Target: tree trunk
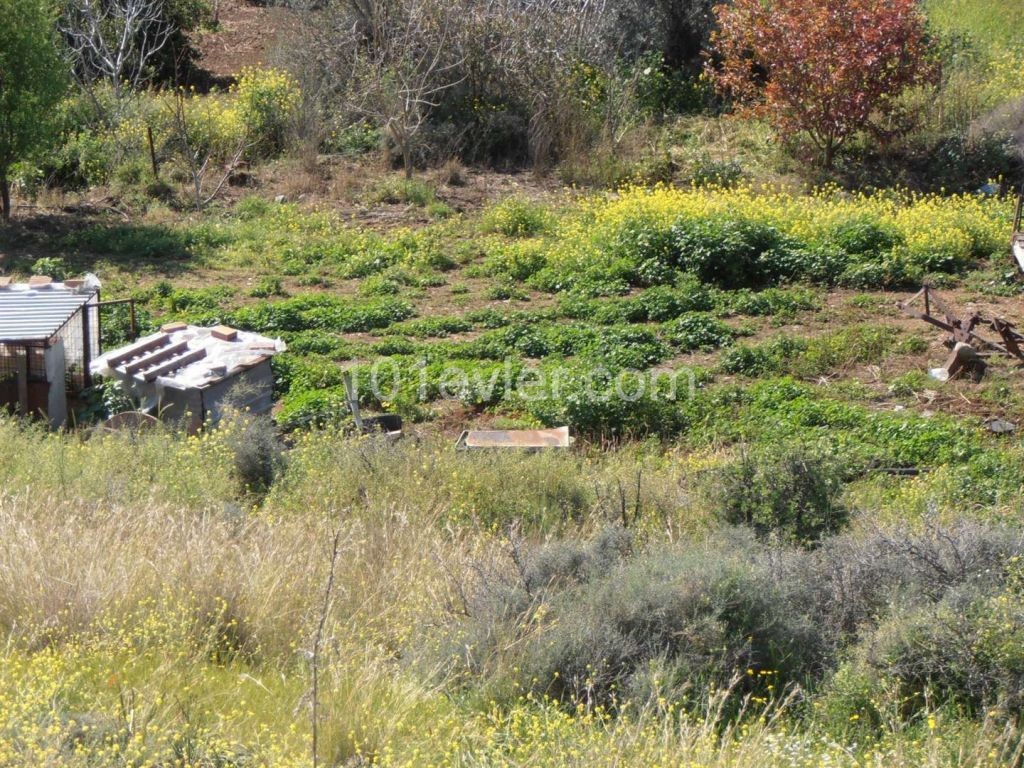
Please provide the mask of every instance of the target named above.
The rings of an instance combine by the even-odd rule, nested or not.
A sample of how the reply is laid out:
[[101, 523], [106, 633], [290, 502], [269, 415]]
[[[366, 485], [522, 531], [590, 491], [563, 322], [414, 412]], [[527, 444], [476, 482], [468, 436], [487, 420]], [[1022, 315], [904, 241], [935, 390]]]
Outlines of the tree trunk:
[[833, 170], [836, 148], [835, 142], [831, 139], [829, 139], [824, 148], [824, 156], [823, 161], [824, 169], [829, 171]]
[[10, 186], [6, 173], [0, 174], [0, 217], [5, 223], [9, 222], [11, 213]]
[[405, 177], [408, 180], [412, 180], [413, 176], [413, 167], [412, 163], [411, 152], [407, 142], [403, 142], [402, 149], [402, 154]]

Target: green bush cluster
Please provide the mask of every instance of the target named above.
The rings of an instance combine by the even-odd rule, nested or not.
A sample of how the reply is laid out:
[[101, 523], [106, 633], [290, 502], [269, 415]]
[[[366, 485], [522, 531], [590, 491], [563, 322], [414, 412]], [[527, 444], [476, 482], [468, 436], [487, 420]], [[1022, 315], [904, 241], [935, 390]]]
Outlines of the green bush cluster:
[[320, 428], [345, 422], [350, 416], [344, 391], [338, 388], [331, 389], [301, 390], [287, 397], [283, 403], [281, 409], [276, 416], [276, 420], [282, 429], [289, 430], [315, 427]]
[[481, 225], [484, 232], [496, 233], [515, 238], [532, 237], [544, 232], [550, 226], [550, 215], [545, 205], [513, 196], [491, 206], [484, 213]]
[[674, 346], [684, 351], [701, 350], [707, 350], [730, 344], [733, 337], [733, 331], [726, 325], [709, 314], [694, 312], [678, 318], [668, 323], [663, 326], [666, 338]]
[[510, 403], [546, 426], [570, 425], [579, 435], [592, 439], [622, 439], [652, 435], [668, 438], [678, 435], [686, 426], [686, 417], [676, 400], [687, 397], [690, 380], [686, 375], [677, 378], [670, 372], [652, 376], [641, 372], [614, 372], [582, 363], [574, 365], [542, 366], [543, 374], [528, 391], [528, 398], [517, 392]]
[[320, 294], [302, 295], [276, 302], [269, 302], [243, 307], [225, 315], [225, 321], [241, 329], [264, 333], [275, 333], [314, 329], [344, 333], [363, 332], [385, 327], [414, 315], [412, 306], [408, 302], [391, 298], [353, 300]]
[[814, 310], [820, 307], [820, 302], [815, 292], [809, 289], [800, 287], [784, 288], [771, 287], [760, 291], [754, 291], [743, 289], [729, 292], [725, 291], [715, 293], [716, 308], [719, 313], [752, 316], [774, 316], [787, 318], [795, 316], [798, 312]]
[[698, 389], [694, 397], [680, 403], [686, 440], [693, 445], [745, 442], [769, 445], [810, 442], [842, 458], [852, 470], [864, 470], [875, 466], [896, 467], [930, 467], [948, 464], [963, 464], [984, 453], [982, 430], [949, 416], [939, 415], [928, 417], [908, 412], [879, 411], [833, 398], [811, 385], [799, 383], [790, 378], [762, 380], [746, 387], [730, 385]]
[[410, 336], [418, 338], [439, 338], [470, 331], [474, 328], [473, 323], [462, 317], [437, 315], [428, 317], [400, 322], [391, 325], [386, 329], [386, 333]]
[[[503, 702], [524, 690], [573, 706], [640, 707], [670, 700], [685, 711], [703, 715], [708, 688], [726, 691], [729, 713], [785, 698], [797, 684], [809, 705], [804, 713], [836, 735], [877, 734], [879, 728], [910, 723], [943, 707], [1012, 723], [1024, 693], [1020, 646], [1021, 550], [1019, 530], [963, 524], [911, 532], [901, 529], [832, 536], [812, 550], [757, 539], [739, 529], [722, 529], [706, 538], [670, 544], [645, 544], [623, 527], [608, 528], [590, 541], [558, 540], [534, 547], [512, 542], [515, 579], [502, 578], [486, 567], [466, 600], [464, 617], [446, 627], [439, 649], [461, 685]], [[770, 474], [778, 459], [766, 456], [762, 471]]]
[[[622, 198], [563, 222], [560, 243], [547, 249], [547, 262], [527, 278], [534, 287], [551, 292], [600, 296], [622, 294], [632, 287], [672, 284], [683, 274], [693, 275], [703, 283], [727, 290], [768, 288], [792, 282], [866, 288], [899, 288], [911, 285], [931, 273], [960, 273], [974, 261], [992, 255], [995, 212], [968, 211], [972, 204], [964, 198], [945, 203], [936, 199], [878, 195], [839, 203], [824, 193], [796, 200], [721, 189], [709, 192], [657, 189], [651, 192], [630, 188]], [[927, 218], [935, 220], [935, 236], [929, 239], [921, 228]]]
[[835, 534], [842, 528], [848, 516], [839, 499], [842, 488], [843, 474], [836, 461], [818, 451], [801, 446], [787, 447], [775, 445], [743, 450], [735, 460], [708, 474], [708, 495], [717, 500], [716, 510], [727, 524], [749, 526], [761, 536], [772, 536], [797, 544], [816, 543], [826, 536]]
[[787, 373], [801, 377], [816, 377], [857, 363], [872, 364], [880, 363], [888, 356], [894, 354], [919, 354], [926, 349], [927, 343], [919, 337], [906, 337], [897, 328], [870, 324], [858, 324], [836, 331], [808, 338], [780, 335], [754, 346], [739, 345], [723, 352], [719, 365], [722, 372], [757, 377]]

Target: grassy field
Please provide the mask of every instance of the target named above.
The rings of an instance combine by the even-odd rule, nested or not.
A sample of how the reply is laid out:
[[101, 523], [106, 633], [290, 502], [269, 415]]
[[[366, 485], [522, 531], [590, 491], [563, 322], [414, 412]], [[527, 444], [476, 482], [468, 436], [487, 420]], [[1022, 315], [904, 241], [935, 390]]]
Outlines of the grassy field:
[[[882, 126], [852, 138], [826, 174], [801, 138], [780, 136], [764, 118], [724, 112], [705, 82], [640, 59], [604, 75], [581, 60], [566, 76], [587, 86], [580, 100], [503, 91], [504, 63], [485, 55], [452, 64], [484, 98], [440, 104], [423, 126], [421, 161], [410, 180], [397, 171], [385, 124], [340, 106], [341, 95], [273, 48], [302, 46], [300, 11], [225, 0], [198, 37], [204, 66], [226, 87], [183, 91], [153, 86], [115, 104], [111, 90], [71, 91], [59, 105], [59, 138], [13, 169], [15, 214], [0, 230], [0, 273], [99, 276], [105, 299], [134, 298], [141, 334], [172, 320], [233, 326], [286, 341], [273, 364], [275, 405], [271, 415], [232, 411], [191, 437], [170, 423], [140, 433], [112, 432], [99, 424], [131, 405], [110, 381], [89, 389], [64, 432], [0, 411], [0, 768], [512, 767], [869, 768], [1024, 767], [1024, 450], [1019, 431], [993, 433], [992, 418], [1024, 426], [1022, 366], [994, 354], [981, 381], [930, 377], [950, 354], [942, 334], [897, 307], [927, 282], [964, 315], [981, 310], [1024, 326], [1024, 284], [1008, 252], [1014, 200], [977, 191], [1019, 171], [1019, 104], [1024, 95], [1024, 0], [922, 0], [944, 75], [934, 89], [909, 89]], [[455, 451], [463, 429], [563, 427], [576, 438], [572, 449], [539, 453]], [[355, 434], [342, 380], [352, 373], [363, 409], [402, 415], [405, 435], [393, 443]], [[131, 339], [125, 306], [102, 315], [105, 350]], [[178, 122], [201, 138], [209, 199], [194, 189], [196, 157]], [[564, 142], [542, 158], [546, 132]], [[452, 45], [483, 37], [470, 25]]]
[[[1022, 533], [1020, 440], [985, 430], [985, 417], [1024, 418], [1019, 368], [994, 358], [984, 381], [937, 383], [925, 373], [948, 354], [938, 333], [893, 306], [927, 278], [957, 305], [1019, 318], [1019, 288], [1005, 252], [1012, 202], [968, 196], [789, 194], [743, 188], [628, 189], [612, 194], [519, 194], [464, 216], [445, 209], [444, 186], [371, 209], [423, 216], [421, 225], [371, 227], [328, 210], [250, 198], [198, 218], [155, 209], [128, 223], [113, 215], [55, 217], [40, 230], [29, 222], [8, 234], [9, 265], [19, 273], [96, 271], [108, 296], [134, 296], [144, 323], [221, 321], [285, 338], [290, 350], [275, 360], [279, 428], [241, 412], [194, 438], [166, 430], [131, 437], [88, 427], [60, 435], [8, 418], [0, 419], [0, 623], [8, 636], [0, 664], [0, 765], [309, 766], [315, 727], [320, 765], [996, 766], [1020, 764]], [[456, 453], [451, 440], [466, 425], [564, 425], [580, 438], [565, 454]], [[347, 436], [340, 373], [356, 371], [364, 406], [406, 416], [408, 437], [394, 446]], [[108, 344], [123, 336], [125, 317], [106, 322]], [[115, 405], [96, 392], [89, 414]]]
[[1024, 7], [1013, 0], [929, 0], [924, 4], [928, 20], [941, 30], [966, 34], [979, 43], [985, 45], [1019, 49], [1022, 44], [1020, 31], [1024, 23]]
[[[736, 497], [733, 451], [641, 448], [551, 456], [460, 454], [433, 440], [390, 447], [319, 432], [300, 437], [270, 492], [258, 497], [240, 488], [237, 462], [248, 427], [243, 417], [199, 438], [51, 435], [4, 420], [0, 427], [11, 458], [1, 465], [0, 617], [9, 635], [0, 666], [0, 754], [5, 765], [310, 765], [313, 646], [322, 622], [317, 701], [320, 764], [441, 765], [1013, 765], [1020, 754], [1014, 699], [1020, 630], [1017, 514], [1021, 455], [1017, 446], [978, 445], [973, 456], [989, 470], [967, 474], [949, 464], [915, 480], [863, 474], [832, 502], [847, 521], [818, 549], [755, 537], [727, 527], [720, 502]], [[970, 618], [959, 621], [949, 611], [968, 600]], [[330, 599], [323, 605], [335, 545], [336, 559]], [[966, 688], [962, 674], [977, 675], [978, 689]]]

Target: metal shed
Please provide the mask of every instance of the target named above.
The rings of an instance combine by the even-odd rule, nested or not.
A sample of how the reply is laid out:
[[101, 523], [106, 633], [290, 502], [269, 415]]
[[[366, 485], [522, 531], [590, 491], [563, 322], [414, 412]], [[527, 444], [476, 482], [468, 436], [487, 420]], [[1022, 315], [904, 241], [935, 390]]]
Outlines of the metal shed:
[[205, 328], [178, 323], [164, 325], [160, 332], [142, 338], [130, 345], [102, 354], [92, 365], [92, 373], [120, 380], [124, 389], [143, 410], [166, 420], [182, 422], [191, 433], [197, 431], [207, 419], [217, 420], [225, 406], [247, 408], [255, 414], [269, 411], [273, 403], [273, 378], [269, 358], [286, 348], [282, 341], [222, 326]]
[[44, 415], [54, 427], [63, 425], [67, 419], [68, 397], [75, 398], [90, 382], [90, 364], [99, 354], [99, 285], [94, 280], [80, 280], [55, 283], [45, 277], [36, 277], [25, 283], [13, 283], [10, 278], [0, 278], [0, 406], [23, 414]]

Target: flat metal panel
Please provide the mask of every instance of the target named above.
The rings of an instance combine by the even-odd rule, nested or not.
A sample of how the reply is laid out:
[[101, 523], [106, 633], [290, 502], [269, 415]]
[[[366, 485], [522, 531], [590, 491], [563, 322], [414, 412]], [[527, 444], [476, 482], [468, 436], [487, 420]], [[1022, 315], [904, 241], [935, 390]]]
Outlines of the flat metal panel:
[[464, 432], [457, 442], [457, 448], [524, 448], [529, 449], [552, 448], [568, 448], [572, 442], [567, 426], [553, 429], [527, 430], [480, 430]]

